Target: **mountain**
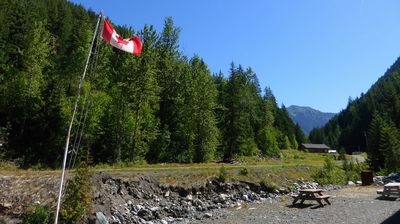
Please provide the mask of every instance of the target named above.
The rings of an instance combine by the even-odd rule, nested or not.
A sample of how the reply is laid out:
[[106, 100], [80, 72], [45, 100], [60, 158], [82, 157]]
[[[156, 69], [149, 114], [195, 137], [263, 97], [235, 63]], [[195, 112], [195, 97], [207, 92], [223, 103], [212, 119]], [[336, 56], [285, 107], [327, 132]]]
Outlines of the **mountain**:
[[289, 114], [293, 121], [299, 124], [303, 132], [308, 135], [311, 131], [314, 128], [321, 127], [325, 125], [335, 114], [336, 113], [328, 113], [317, 110], [310, 107], [304, 106], [299, 106], [293, 105], [287, 108]]
[[349, 101], [347, 108], [343, 110], [329, 121], [324, 127], [312, 130], [309, 136], [310, 141], [314, 143], [325, 143], [335, 148], [344, 148], [347, 152], [360, 151], [367, 151], [370, 168], [375, 171], [394, 172], [400, 171], [400, 58], [398, 58], [394, 64], [386, 71], [384, 75], [377, 80], [365, 94], [363, 93], [356, 99]]

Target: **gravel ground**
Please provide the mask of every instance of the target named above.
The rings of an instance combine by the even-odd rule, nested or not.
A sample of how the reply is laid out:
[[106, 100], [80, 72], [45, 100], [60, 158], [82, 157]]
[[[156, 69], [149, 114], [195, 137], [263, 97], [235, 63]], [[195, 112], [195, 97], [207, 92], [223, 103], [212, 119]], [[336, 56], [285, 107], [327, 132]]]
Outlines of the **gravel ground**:
[[382, 200], [377, 197], [376, 191], [380, 187], [349, 187], [336, 191], [328, 192], [336, 197], [331, 199], [332, 205], [327, 205], [323, 207], [318, 207], [316, 202], [310, 201], [306, 201], [304, 206], [291, 206], [292, 199], [288, 197], [284, 197], [278, 202], [267, 202], [256, 204], [250, 204], [246, 207], [238, 210], [234, 209], [230, 210], [221, 210], [212, 214], [211, 218], [199, 221], [191, 222], [200, 224], [213, 223], [221, 224], [224, 223], [256, 223], [295, 224], [311, 223], [320, 224], [338, 224], [342, 223], [349, 224], [372, 224], [376, 223], [395, 224], [400, 223], [400, 199], [394, 200]]

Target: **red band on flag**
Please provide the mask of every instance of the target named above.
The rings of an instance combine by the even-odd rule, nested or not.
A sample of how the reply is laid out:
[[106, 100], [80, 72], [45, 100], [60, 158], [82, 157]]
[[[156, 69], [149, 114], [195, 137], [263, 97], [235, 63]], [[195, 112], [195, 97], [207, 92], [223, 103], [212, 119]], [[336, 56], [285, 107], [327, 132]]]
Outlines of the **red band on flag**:
[[131, 38], [130, 41], [131, 39], [134, 43], [134, 47], [135, 46], [133, 54], [141, 54], [142, 50], [142, 43], [139, 37], [136, 36], [136, 37]]
[[142, 43], [139, 37], [136, 36], [129, 39], [124, 39], [117, 34], [115, 30], [112, 26], [108, 21], [109, 20], [104, 20], [103, 30], [102, 34], [102, 38], [109, 44], [121, 50], [134, 54], [141, 54], [142, 48]]
[[114, 31], [113, 27], [111, 25], [108, 21], [109, 20], [104, 20], [104, 24], [103, 28], [102, 37], [108, 44], [110, 44], [110, 40]]

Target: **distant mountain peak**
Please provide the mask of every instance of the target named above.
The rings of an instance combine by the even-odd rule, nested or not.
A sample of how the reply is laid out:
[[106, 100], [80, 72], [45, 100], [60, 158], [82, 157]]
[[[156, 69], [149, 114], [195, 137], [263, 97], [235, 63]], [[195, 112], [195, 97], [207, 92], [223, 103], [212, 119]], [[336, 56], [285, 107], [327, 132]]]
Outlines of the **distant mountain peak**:
[[324, 126], [332, 117], [336, 115], [335, 113], [323, 112], [320, 111], [308, 106], [300, 106], [292, 105], [287, 108], [289, 115], [294, 122], [298, 123], [304, 133], [308, 135], [313, 128], [320, 127]]

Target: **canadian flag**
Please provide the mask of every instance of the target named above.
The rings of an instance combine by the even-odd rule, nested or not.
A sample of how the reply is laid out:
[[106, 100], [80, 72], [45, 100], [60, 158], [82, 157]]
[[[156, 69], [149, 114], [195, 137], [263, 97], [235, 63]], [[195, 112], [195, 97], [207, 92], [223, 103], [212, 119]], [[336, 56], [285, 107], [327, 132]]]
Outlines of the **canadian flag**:
[[102, 38], [109, 44], [121, 50], [134, 54], [141, 54], [142, 48], [142, 43], [139, 37], [137, 36], [133, 37], [129, 39], [124, 39], [117, 34], [115, 30], [109, 22], [105, 18], [102, 33]]

